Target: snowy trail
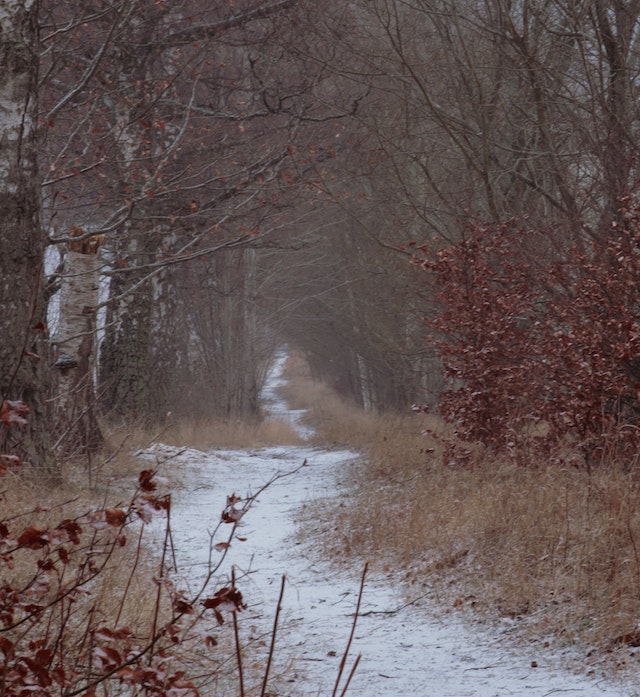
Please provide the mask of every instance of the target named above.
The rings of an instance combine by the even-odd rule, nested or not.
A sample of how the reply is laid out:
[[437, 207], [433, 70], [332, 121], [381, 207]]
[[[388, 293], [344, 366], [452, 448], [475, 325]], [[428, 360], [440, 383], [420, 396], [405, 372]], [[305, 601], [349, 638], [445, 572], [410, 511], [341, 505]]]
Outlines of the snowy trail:
[[[276, 652], [278, 659], [295, 659], [296, 671], [288, 694], [299, 697], [330, 696], [351, 627], [361, 570], [359, 563], [341, 576], [307, 545], [296, 544], [296, 520], [304, 503], [318, 497], [337, 495], [340, 469], [356, 456], [350, 451], [324, 450], [303, 445], [256, 449], [204, 452], [160, 446], [145, 455], [170, 458], [166, 472], [181, 483], [172, 505], [172, 528], [181, 571], [195, 584], [206, 568], [210, 533], [217, 521], [228, 494], [254, 492], [278, 473], [292, 472], [306, 459], [308, 464], [292, 475], [279, 479], [259, 495], [259, 500], [243, 519], [241, 534], [246, 541], [234, 541], [227, 560], [238, 568], [239, 586], [250, 608], [239, 616], [240, 627], [258, 624], [264, 632], [270, 631], [283, 573], [287, 580]], [[509, 651], [503, 638], [469, 630], [450, 616], [439, 620], [426, 599], [400, 609], [404, 599], [386, 579], [368, 578], [346, 673], [358, 653], [363, 655], [347, 694], [352, 697], [397, 697], [407, 695], [430, 697], [501, 697], [511, 695], [542, 697], [556, 695], [631, 697], [640, 694], [635, 687], [577, 676], [554, 666], [543, 650]], [[283, 360], [278, 361], [264, 394], [273, 412], [296, 423], [300, 414], [288, 411], [275, 394]], [[312, 530], [310, 540], [322, 538], [323, 530]]]

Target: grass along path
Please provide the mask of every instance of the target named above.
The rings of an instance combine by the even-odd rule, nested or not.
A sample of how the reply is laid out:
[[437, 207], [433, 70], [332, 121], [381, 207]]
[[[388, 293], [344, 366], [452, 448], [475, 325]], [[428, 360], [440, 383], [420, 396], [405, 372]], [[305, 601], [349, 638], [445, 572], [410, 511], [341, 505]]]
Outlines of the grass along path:
[[[408, 598], [396, 577], [379, 569], [368, 574], [359, 618], [342, 680], [336, 690], [336, 678], [353, 622], [362, 567], [361, 556], [341, 553], [332, 562], [323, 555], [340, 536], [338, 519], [316, 514], [325, 505], [324, 512], [351, 507], [352, 469], [356, 452], [307, 444], [265, 448], [201, 451], [161, 445], [140, 455], [161, 465], [163, 474], [180, 486], [174, 497], [171, 520], [180, 578], [193, 585], [209, 565], [210, 537], [228, 495], [253, 493], [277, 474], [296, 473], [280, 477], [264, 490], [244, 518], [226, 558], [227, 574], [233, 564], [235, 577], [249, 607], [238, 615], [240, 641], [251, 666], [244, 694], [259, 694], [282, 576], [286, 575], [286, 586], [275, 649], [273, 679], [267, 693], [282, 696], [341, 695], [347, 675], [358, 655], [362, 656], [347, 694], [365, 697], [395, 697], [406, 694], [433, 695], [439, 697], [493, 697], [497, 695], [531, 695], [537, 697], [553, 694], [621, 697], [637, 694], [631, 686], [573, 674], [561, 668], [564, 658], [539, 646], [509, 649], [509, 634], [468, 629], [459, 619], [442, 613], [425, 588]], [[281, 356], [271, 375], [267, 395], [278, 417], [297, 423], [301, 412], [291, 414], [276, 397], [285, 359]]]

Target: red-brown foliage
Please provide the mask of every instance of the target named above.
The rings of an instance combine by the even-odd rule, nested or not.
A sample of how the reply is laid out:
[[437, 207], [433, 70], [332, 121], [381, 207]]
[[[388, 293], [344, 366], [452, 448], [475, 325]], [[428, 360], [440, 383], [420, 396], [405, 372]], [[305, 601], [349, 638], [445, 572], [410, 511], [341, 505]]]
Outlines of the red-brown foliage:
[[525, 439], [536, 446], [579, 443], [588, 464], [603, 456], [629, 456], [636, 453], [640, 435], [640, 203], [628, 199], [619, 221], [601, 236], [560, 250], [549, 231], [529, 230], [520, 222], [466, 226], [460, 242], [437, 250], [424, 246], [415, 261], [428, 273], [435, 300], [434, 311], [426, 320], [438, 348], [449, 387], [442, 395], [440, 410], [445, 418], [456, 425], [459, 438], [515, 452]]
[[[201, 626], [222, 624], [222, 611], [236, 612], [244, 607], [241, 594], [235, 587], [225, 586], [206, 598], [207, 589], [236, 532], [236, 525], [232, 525], [218, 564], [212, 567], [201, 588], [190, 598], [172, 584], [170, 570], [165, 566], [166, 548], [156, 567], [136, 563], [131, 569], [116, 560], [117, 550], [127, 545], [131, 526], [149, 522], [152, 516], [169, 510], [170, 496], [154, 494], [159, 484], [152, 469], [140, 473], [138, 489], [127, 506], [90, 511], [75, 518], [64, 518], [53, 524], [23, 524], [39, 513], [36, 509], [14, 519], [0, 519], [0, 694], [7, 696], [93, 695], [105, 681], [130, 688], [132, 694], [198, 696], [198, 688], [175, 657], [175, 647], [188, 646], [208, 656], [218, 641]], [[147, 627], [130, 628], [124, 621], [124, 608], [131, 591], [131, 582], [136, 571], [152, 590], [147, 606]], [[212, 658], [208, 669], [206, 661], [198, 663], [199, 676], [219, 669], [220, 661]], [[207, 609], [213, 609], [216, 624], [209, 622]], [[104, 579], [111, 574], [109, 590], [103, 591]], [[140, 547], [142, 539], [137, 532], [134, 537]], [[242, 500], [245, 509], [253, 499]], [[171, 537], [167, 521], [166, 539]]]

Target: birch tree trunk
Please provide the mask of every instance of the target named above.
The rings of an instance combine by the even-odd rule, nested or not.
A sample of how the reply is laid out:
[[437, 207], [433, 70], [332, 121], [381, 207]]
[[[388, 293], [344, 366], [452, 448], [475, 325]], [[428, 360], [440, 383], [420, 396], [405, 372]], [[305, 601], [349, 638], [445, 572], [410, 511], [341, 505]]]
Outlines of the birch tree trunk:
[[[89, 454], [97, 449], [103, 439], [96, 416], [96, 399], [94, 385], [94, 345], [96, 310], [98, 304], [100, 261], [98, 254], [103, 236], [96, 236], [79, 242], [72, 242], [65, 256], [64, 269], [60, 290], [60, 319], [56, 341], [58, 355], [54, 365], [59, 371], [58, 387], [55, 403], [56, 427], [60, 452], [66, 454]], [[75, 228], [71, 233], [83, 234], [83, 229]]]
[[54, 461], [48, 444], [47, 421], [45, 410], [44, 337], [43, 266], [45, 237], [41, 224], [36, 134], [38, 58], [37, 2], [31, 0], [0, 0], [0, 230], [0, 396], [0, 454], [11, 455], [49, 475], [54, 474]]

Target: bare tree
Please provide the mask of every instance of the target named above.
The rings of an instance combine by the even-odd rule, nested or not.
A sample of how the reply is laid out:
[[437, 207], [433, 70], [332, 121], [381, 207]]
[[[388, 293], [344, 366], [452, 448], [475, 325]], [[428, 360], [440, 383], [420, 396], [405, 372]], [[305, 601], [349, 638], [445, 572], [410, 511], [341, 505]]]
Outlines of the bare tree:
[[53, 470], [52, 456], [48, 446], [45, 379], [46, 349], [43, 345], [44, 331], [43, 311], [44, 305], [43, 271], [45, 238], [41, 224], [36, 132], [38, 111], [37, 88], [39, 59], [38, 48], [38, 3], [19, 0], [3, 0], [0, 9], [0, 28], [2, 32], [2, 49], [0, 53], [0, 106], [2, 110], [2, 148], [0, 154], [0, 210], [2, 221], [2, 233], [0, 237], [0, 267], [1, 303], [0, 322], [0, 453], [11, 454], [48, 473]]
[[[575, 3], [490, 0], [483, 2], [378, 0], [352, 3], [322, 14], [326, 40], [309, 46], [310, 58], [334, 74], [337, 84], [350, 85], [359, 102], [328, 163], [317, 169], [315, 185], [333, 204], [331, 218], [343, 239], [323, 260], [342, 289], [329, 310], [329, 282], [310, 291], [304, 321], [319, 371], [330, 375], [337, 345], [344, 345], [341, 382], [360, 402], [368, 401], [359, 384], [385, 371], [379, 357], [404, 354], [407, 365], [388, 367], [396, 385], [427, 371], [421, 387], [438, 391], [437, 366], [427, 353], [410, 343], [399, 353], [397, 340], [389, 353], [388, 338], [420, 335], [415, 304], [428, 313], [430, 288], [414, 305], [403, 294], [418, 296], [410, 263], [398, 263], [398, 255], [410, 260], [411, 244], [430, 241], [434, 249], [464, 235], [464, 222], [475, 219], [501, 221], [516, 216], [532, 227], [545, 229], [544, 245], [522, 238], [523, 258], [540, 261], [563, 258], [588, 240], [612, 234], [608, 222], [617, 217], [621, 198], [636, 185], [638, 177], [638, 71], [638, 5], [634, 2]], [[387, 298], [396, 311], [390, 324], [381, 310]], [[377, 289], [383, 298], [376, 309], [367, 301]], [[331, 318], [331, 330], [315, 331], [325, 318]]]
[[[605, 210], [611, 215], [637, 178], [638, 106], [634, 76], [638, 70], [640, 57], [633, 27], [637, 26], [638, 8], [635, 3], [603, 2], [580, 4], [549, 1], [512, 3], [496, 0], [480, 3], [448, 2], [407, 4], [386, 0], [360, 6], [372, 34], [363, 38], [383, 45], [384, 64], [380, 64], [379, 94], [391, 93], [398, 108], [395, 128], [384, 127], [374, 114], [369, 122], [415, 209], [437, 214], [438, 206], [457, 216], [463, 211], [499, 219], [524, 213], [542, 223], [561, 227], [565, 236], [579, 237], [587, 226], [594, 232]], [[428, 199], [416, 195], [416, 191], [428, 191]]]
[[[66, 245], [71, 227], [82, 224], [88, 235], [105, 234], [103, 273], [111, 280], [100, 371], [102, 406], [121, 417], [156, 418], [168, 401], [158, 399], [158, 383], [173, 380], [167, 372], [158, 381], [158, 365], [167, 371], [181, 364], [176, 342], [165, 342], [167, 325], [177, 327], [182, 313], [168, 284], [180, 277], [174, 266], [233, 248], [265, 232], [259, 225], [267, 210], [278, 206], [274, 182], [278, 181], [301, 115], [299, 107], [305, 86], [285, 79], [272, 83], [275, 72], [271, 62], [281, 50], [273, 39], [296, 2], [257, 3], [237, 11], [226, 6], [151, 7], [133, 0], [106, 5], [103, 12], [79, 11], [74, 3], [53, 6], [49, 15], [49, 116], [50, 176], [46, 182], [47, 208], [56, 230], [51, 242]], [[196, 25], [190, 20], [196, 10], [201, 21]], [[232, 331], [236, 323], [220, 330]], [[250, 360], [242, 369], [252, 369]]]

